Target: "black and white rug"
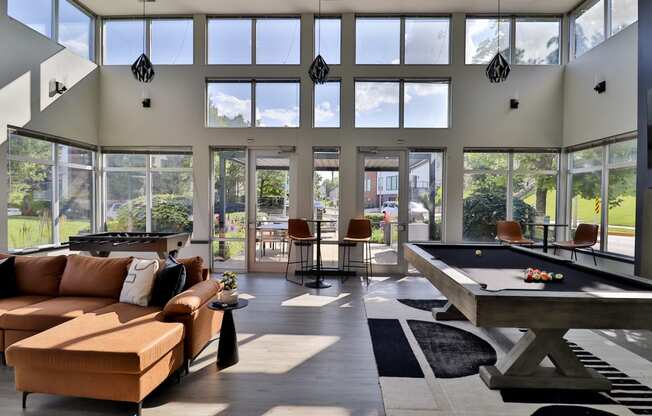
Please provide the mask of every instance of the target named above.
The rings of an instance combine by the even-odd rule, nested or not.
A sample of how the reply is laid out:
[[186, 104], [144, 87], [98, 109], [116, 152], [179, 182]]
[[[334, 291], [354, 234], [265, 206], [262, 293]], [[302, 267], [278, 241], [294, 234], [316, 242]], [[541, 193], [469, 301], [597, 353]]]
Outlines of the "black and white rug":
[[637, 415], [652, 414], [652, 390], [647, 385], [652, 385], [652, 363], [621, 347], [592, 331], [584, 330], [570, 331], [567, 337], [569, 344], [582, 362], [609, 378], [615, 388], [609, 393], [580, 393], [572, 391], [489, 390], [478, 376], [479, 366], [495, 364], [523, 334], [516, 329], [504, 330], [484, 330], [462, 321], [436, 322], [432, 315], [431, 308], [440, 308], [446, 303], [445, 299], [395, 299], [370, 293], [364, 301], [387, 416], [509, 415], [540, 416], [557, 415], [580, 416]]

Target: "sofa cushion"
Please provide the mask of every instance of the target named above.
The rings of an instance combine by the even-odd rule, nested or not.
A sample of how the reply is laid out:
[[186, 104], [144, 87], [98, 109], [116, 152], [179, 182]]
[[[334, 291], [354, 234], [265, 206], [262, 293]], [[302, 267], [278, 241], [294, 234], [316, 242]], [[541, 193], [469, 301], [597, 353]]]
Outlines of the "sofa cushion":
[[170, 299], [182, 292], [184, 290], [186, 278], [186, 273], [185, 266], [181, 264], [173, 257], [169, 256], [165, 263], [165, 265], [158, 273], [154, 283], [150, 305], [155, 306], [164, 307]]
[[110, 298], [118, 299], [129, 267], [133, 259], [132, 257], [120, 258], [103, 258], [75, 255], [69, 255], [66, 267], [62, 277], [58, 293], [62, 296], [88, 296]]
[[183, 325], [179, 323], [162, 322], [159, 308], [145, 308], [128, 304], [118, 303], [70, 321], [12, 345], [7, 352], [8, 363], [13, 366], [24, 365], [34, 368], [93, 373], [139, 374], [143, 372], [183, 342]]
[[115, 303], [115, 299], [109, 298], [69, 297], [58, 297], [10, 310], [0, 316], [0, 327], [6, 329], [32, 331], [42, 331], [48, 329], [89, 312], [94, 311], [111, 304]]
[[158, 270], [159, 264], [156, 260], [134, 259], [131, 264], [126, 279], [125, 277], [119, 299], [120, 303], [127, 303], [147, 307], [152, 296], [152, 291]]
[[[67, 262], [67, 256], [16, 256], [15, 267], [17, 288], [19, 294], [30, 295], [57, 296], [59, 291], [59, 284]], [[11, 257], [8, 255], [0, 254], [0, 258]]]
[[182, 259], [178, 259], [179, 263], [184, 265], [186, 270], [186, 281], [184, 289], [187, 289], [204, 280], [203, 273], [203, 259], [198, 256], [190, 258]]
[[8, 257], [10, 258], [0, 259], [0, 298], [6, 298], [18, 295], [17, 294], [17, 289], [15, 273], [15, 257]]

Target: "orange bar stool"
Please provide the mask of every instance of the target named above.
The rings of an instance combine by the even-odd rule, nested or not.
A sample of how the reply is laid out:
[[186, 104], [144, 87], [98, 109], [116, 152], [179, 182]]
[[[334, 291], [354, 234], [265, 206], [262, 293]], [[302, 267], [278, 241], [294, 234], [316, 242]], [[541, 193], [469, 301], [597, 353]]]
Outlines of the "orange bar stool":
[[[369, 279], [372, 272], [372, 259], [371, 244], [372, 228], [370, 219], [350, 219], [346, 235], [337, 245], [343, 249], [342, 262], [342, 269], [348, 272], [356, 268], [364, 270], [366, 284], [369, 285]], [[356, 260], [352, 260], [351, 255], [351, 248], [355, 247], [361, 243], [363, 247], [363, 254], [362, 261]], [[342, 283], [346, 280], [346, 276], [342, 276]]]
[[[285, 279], [293, 283], [303, 285], [304, 281], [304, 274], [310, 266], [310, 262], [312, 251], [312, 246], [317, 240], [311, 231], [308, 222], [302, 219], [288, 219], [288, 235], [289, 245], [285, 276]], [[289, 278], [289, 266], [295, 264], [300, 264], [300, 280], [294, 280]], [[299, 248], [299, 261], [292, 261], [292, 248], [293, 244]], [[304, 259], [304, 247], [306, 250], [306, 254]]]

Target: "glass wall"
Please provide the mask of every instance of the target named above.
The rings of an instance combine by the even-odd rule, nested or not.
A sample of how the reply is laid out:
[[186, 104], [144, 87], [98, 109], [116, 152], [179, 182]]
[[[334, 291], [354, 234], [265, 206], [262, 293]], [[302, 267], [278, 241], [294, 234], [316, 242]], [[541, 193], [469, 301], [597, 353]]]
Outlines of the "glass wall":
[[11, 251], [39, 248], [67, 243], [70, 236], [93, 232], [94, 228], [95, 173], [94, 152], [13, 133], [9, 135], [8, 158], [9, 191], [8, 210], [8, 246]]
[[533, 226], [526, 226], [530, 222], [554, 222], [556, 217], [558, 198], [557, 194], [558, 184], [559, 158], [558, 152], [503, 152], [465, 151], [464, 159], [465, 177], [464, 175], [463, 234], [464, 239], [470, 241], [495, 241], [496, 233], [496, 221], [501, 220], [514, 220], [521, 223], [525, 234], [530, 238], [542, 239], [542, 232]]
[[314, 24], [314, 54], [315, 58], [319, 53], [324, 58], [328, 65], [336, 65], [340, 64], [341, 58], [341, 19], [337, 17], [329, 17], [327, 18], [316, 18]]
[[409, 179], [408, 234], [408, 241], [441, 241], [442, 237], [443, 211], [443, 153], [439, 151], [426, 151], [418, 150], [409, 152]]
[[105, 190], [104, 207], [106, 230], [116, 232], [193, 232], [193, 199], [192, 154], [104, 154], [104, 176]]
[[150, 57], [153, 64], [176, 65], [188, 65], [193, 64], [194, 59], [193, 54], [193, 20], [189, 18], [183, 19], [169, 19], [155, 19], [151, 20], [150, 29]]
[[638, 0], [586, 0], [571, 14], [571, 38], [572, 56], [579, 57], [601, 43], [607, 38], [616, 34], [634, 23], [638, 20]]
[[329, 221], [322, 223], [321, 228], [323, 241], [322, 244], [322, 260], [326, 266], [336, 266], [338, 261], [338, 246], [339, 208], [340, 204], [339, 185], [339, 149], [335, 148], [316, 148], [313, 152], [313, 218]]
[[341, 85], [341, 81], [329, 81], [324, 84], [314, 84], [314, 107], [313, 122], [315, 128], [339, 128], [341, 119], [340, 114], [340, 105]]

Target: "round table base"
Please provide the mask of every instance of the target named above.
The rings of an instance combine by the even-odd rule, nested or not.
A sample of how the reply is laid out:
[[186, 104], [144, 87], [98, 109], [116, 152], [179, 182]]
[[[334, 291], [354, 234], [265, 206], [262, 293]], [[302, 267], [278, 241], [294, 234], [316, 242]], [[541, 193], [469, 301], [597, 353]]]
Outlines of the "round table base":
[[231, 309], [224, 312], [218, 347], [217, 362], [218, 369], [224, 369], [229, 367], [238, 363], [239, 357], [237, 339], [233, 317]]
[[311, 282], [306, 283], [305, 286], [311, 288], [317, 289], [321, 289], [330, 288], [331, 286], [332, 285], [325, 283], [323, 280], [319, 279], [318, 280]]

